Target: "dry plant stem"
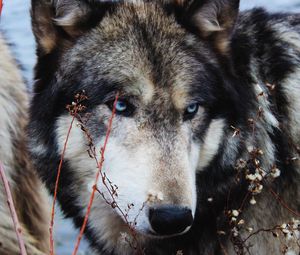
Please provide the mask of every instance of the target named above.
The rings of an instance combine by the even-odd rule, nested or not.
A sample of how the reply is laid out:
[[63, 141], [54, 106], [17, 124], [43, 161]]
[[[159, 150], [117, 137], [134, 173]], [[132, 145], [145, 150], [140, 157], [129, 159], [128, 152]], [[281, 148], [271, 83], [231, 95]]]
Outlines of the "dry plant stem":
[[51, 220], [49, 229], [50, 233], [50, 255], [53, 255], [54, 253], [54, 247], [53, 230], [54, 222], [55, 210], [55, 206], [57, 197], [57, 193], [58, 189], [59, 181], [61, 173], [61, 170], [67, 145], [72, 127], [75, 119], [75, 115], [74, 114], [67, 134], [67, 136], [64, 145], [64, 147], [61, 156], [60, 162], [58, 167], [56, 181], [55, 185], [53, 201], [52, 205], [51, 216]]
[[300, 217], [300, 213], [295, 211], [289, 207], [289, 206], [275, 191], [270, 187], [269, 186], [269, 191], [282, 206], [286, 209], [292, 214], [297, 217]]
[[97, 187], [97, 185], [99, 178], [101, 174], [104, 161], [104, 157], [105, 151], [108, 141], [112, 127], [113, 117], [114, 119], [116, 109], [116, 105], [118, 98], [118, 94], [117, 94], [115, 99], [111, 117], [109, 121], [104, 143], [103, 147], [101, 149], [101, 157], [100, 161], [98, 165], [98, 170], [95, 178], [95, 182], [92, 191], [85, 216], [80, 232], [78, 236], [74, 250], [72, 254], [72, 255], [76, 255], [78, 251], [81, 240], [87, 224], [88, 218], [90, 213], [94, 198]]
[[243, 210], [246, 203], [251, 193], [252, 192], [247, 192], [247, 194], [245, 196], [239, 209], [240, 212]]
[[1, 16], [3, 6], [3, 2], [4, 1], [0, 0], [0, 18]]
[[14, 225], [20, 249], [20, 254], [23, 255], [27, 255], [23, 238], [21, 226], [20, 226], [17, 215], [14, 205], [11, 192], [8, 181], [5, 174], [3, 165], [0, 161], [0, 172], [1, 178], [3, 182], [6, 193], [7, 198], [7, 202], [10, 210]]
[[262, 232], [272, 232], [276, 230], [280, 229], [280, 226], [275, 226], [275, 227], [267, 229], [265, 229], [263, 228], [256, 231], [251, 234], [244, 240], [243, 239], [243, 243], [245, 243], [252, 237]]

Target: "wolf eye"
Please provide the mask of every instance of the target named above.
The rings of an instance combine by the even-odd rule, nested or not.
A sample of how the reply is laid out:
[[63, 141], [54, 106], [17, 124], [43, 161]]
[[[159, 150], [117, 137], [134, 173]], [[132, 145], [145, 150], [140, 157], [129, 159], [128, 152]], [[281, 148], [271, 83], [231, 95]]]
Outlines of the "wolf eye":
[[[115, 108], [116, 114], [126, 116], [124, 117], [128, 117], [132, 115], [134, 111], [135, 107], [131, 104], [125, 100], [123, 99], [119, 99], [116, 103]], [[114, 102], [111, 102], [109, 106], [112, 110], [114, 106]]]
[[198, 110], [198, 104], [195, 103], [190, 105], [186, 108], [186, 112], [190, 114], [193, 114], [197, 112]]
[[116, 106], [115, 107], [117, 112], [122, 112], [126, 111], [127, 107], [127, 106], [126, 102], [119, 100], [116, 102]]
[[199, 104], [195, 103], [191, 104], [186, 108], [184, 115], [184, 120], [188, 120], [193, 118], [198, 111], [199, 107]]

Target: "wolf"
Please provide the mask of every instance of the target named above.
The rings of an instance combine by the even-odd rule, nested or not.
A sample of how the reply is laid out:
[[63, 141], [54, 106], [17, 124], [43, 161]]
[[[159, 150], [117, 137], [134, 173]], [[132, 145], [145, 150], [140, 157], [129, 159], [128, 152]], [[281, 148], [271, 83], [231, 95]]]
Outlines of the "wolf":
[[[53, 195], [58, 165], [67, 140], [57, 197], [66, 217], [71, 217], [76, 227], [81, 227], [92, 190], [97, 189], [85, 232], [94, 254], [299, 254], [299, 246], [300, 172], [299, 168], [300, 122], [300, 15], [285, 13], [271, 14], [259, 8], [240, 13], [238, 0], [176, 0], [152, 1], [32, 0], [32, 23], [37, 45], [38, 60], [35, 69], [34, 93], [30, 108], [29, 135], [29, 148], [37, 172]], [[94, 186], [95, 176], [101, 169], [102, 179]], [[99, 160], [104, 168], [99, 169]]]
[[[25, 128], [28, 121], [28, 110], [29, 102], [28, 93], [17, 63], [14, 59], [6, 42], [2, 34], [0, 34], [0, 134], [0, 160], [4, 167], [5, 173], [8, 179], [13, 197], [16, 210], [22, 230], [27, 252], [29, 254], [41, 255], [47, 253], [49, 249], [48, 232], [49, 217], [47, 207], [47, 199], [45, 190], [33, 167], [28, 155], [26, 143], [27, 141]], [[17, 244], [17, 238], [8, 206], [6, 200], [4, 187], [0, 181], [0, 255], [16, 255], [21, 253]]]

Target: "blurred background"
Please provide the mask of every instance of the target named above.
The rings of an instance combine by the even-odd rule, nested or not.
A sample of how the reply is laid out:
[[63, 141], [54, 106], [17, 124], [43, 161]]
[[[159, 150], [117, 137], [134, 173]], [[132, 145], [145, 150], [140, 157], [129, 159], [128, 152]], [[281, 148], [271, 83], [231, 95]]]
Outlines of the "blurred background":
[[[31, 29], [30, 17], [29, 13], [30, 5], [30, 0], [3, 0], [4, 4], [2, 12], [2, 16], [0, 22], [0, 29], [5, 35], [11, 45], [16, 58], [22, 66], [22, 71], [28, 85], [28, 88], [31, 89], [33, 81], [33, 68], [36, 60], [35, 55], [35, 45]], [[54, 226], [55, 230], [56, 250], [56, 255], [71, 255], [73, 250], [78, 231], [74, 229], [71, 221], [64, 219], [59, 210], [57, 210], [56, 221]], [[241, 0], [241, 10], [252, 8], [256, 6], [262, 6], [272, 12], [281, 11], [300, 12], [300, 0]], [[90, 254], [87, 250], [88, 244], [82, 241], [78, 255]]]

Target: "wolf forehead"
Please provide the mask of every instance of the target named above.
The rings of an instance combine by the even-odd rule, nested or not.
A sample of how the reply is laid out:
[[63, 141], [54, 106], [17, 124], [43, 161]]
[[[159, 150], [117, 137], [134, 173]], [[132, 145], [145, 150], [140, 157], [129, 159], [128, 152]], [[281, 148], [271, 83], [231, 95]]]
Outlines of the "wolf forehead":
[[[168, 13], [161, 5], [150, 3], [142, 3], [138, 4], [119, 4], [106, 13], [100, 21], [76, 40], [72, 47], [68, 46], [62, 55], [63, 59], [57, 73], [57, 81], [80, 84], [81, 88], [88, 90], [89, 86], [107, 83], [111, 85], [125, 85], [132, 90], [136, 88], [136, 92], [143, 92], [148, 95], [149, 90], [160, 88], [174, 88], [182, 97], [191, 88], [209, 82], [208, 73], [216, 64], [211, 51], [191, 33], [181, 26], [172, 14]], [[57, 19], [58, 23], [63, 21]]]

